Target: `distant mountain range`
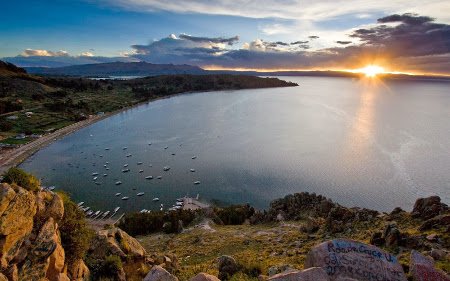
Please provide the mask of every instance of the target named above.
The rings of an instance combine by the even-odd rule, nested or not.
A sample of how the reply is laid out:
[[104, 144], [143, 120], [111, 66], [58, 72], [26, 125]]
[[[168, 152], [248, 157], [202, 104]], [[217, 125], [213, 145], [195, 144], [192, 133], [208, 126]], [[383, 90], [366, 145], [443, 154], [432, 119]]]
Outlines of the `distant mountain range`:
[[[363, 74], [349, 72], [325, 70], [323, 71], [268, 71], [264, 72], [254, 71], [213, 70], [205, 70], [197, 66], [188, 65], [160, 64], [155, 64], [144, 62], [112, 62], [108, 63], [89, 64], [50, 68], [46, 67], [24, 67], [29, 74], [33, 74], [53, 76], [99, 77], [132, 76], [138, 77], [164, 75], [187, 74], [198, 75], [219, 74], [251, 75], [256, 76], [312, 76], [335, 77], [359, 77]], [[402, 79], [439, 79], [450, 80], [450, 78], [445, 76], [429, 76], [425, 75], [415, 76], [403, 74], [383, 74], [382, 77]]]
[[89, 64], [50, 68], [42, 67], [26, 67], [27, 72], [31, 74], [71, 76], [96, 77], [121, 76], [151, 76], [173, 74], [205, 74], [206, 71], [201, 68], [196, 66], [186, 65], [160, 64], [155, 64], [144, 62], [113, 62], [109, 63]]

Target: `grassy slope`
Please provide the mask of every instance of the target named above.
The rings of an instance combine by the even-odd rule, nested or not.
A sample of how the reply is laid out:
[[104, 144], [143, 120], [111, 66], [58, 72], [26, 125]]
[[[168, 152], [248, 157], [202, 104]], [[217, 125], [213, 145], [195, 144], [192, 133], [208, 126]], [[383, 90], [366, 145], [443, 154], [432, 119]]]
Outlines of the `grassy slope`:
[[[306, 254], [313, 246], [327, 240], [340, 237], [352, 239], [368, 243], [372, 233], [383, 230], [388, 218], [378, 218], [374, 224], [364, 223], [354, 224], [348, 232], [331, 235], [321, 229], [317, 233], [308, 234], [301, 231], [301, 226], [305, 223], [300, 221], [257, 225], [222, 226], [212, 225], [213, 231], [199, 227], [191, 228], [179, 235], [156, 234], [137, 238], [150, 253], [173, 253], [178, 257], [180, 264], [180, 271], [176, 275], [182, 280], [187, 280], [200, 272], [207, 272], [214, 275], [218, 274], [216, 259], [222, 255], [230, 255], [247, 268], [255, 267], [260, 268], [262, 274], [266, 274], [269, 267], [274, 266], [289, 265], [295, 268], [302, 269]], [[421, 221], [413, 219], [406, 212], [394, 218], [401, 232], [406, 232], [412, 235], [427, 235], [436, 232], [444, 241], [444, 245], [448, 250], [450, 247], [450, 233], [445, 233], [445, 229], [433, 230], [422, 232], [418, 231]], [[410, 250], [398, 248], [385, 249], [399, 256], [400, 262], [406, 266], [409, 262], [409, 256]], [[436, 262], [438, 267], [450, 272], [450, 259], [445, 261]], [[242, 275], [233, 277], [236, 280], [258, 280], [253, 277]]]

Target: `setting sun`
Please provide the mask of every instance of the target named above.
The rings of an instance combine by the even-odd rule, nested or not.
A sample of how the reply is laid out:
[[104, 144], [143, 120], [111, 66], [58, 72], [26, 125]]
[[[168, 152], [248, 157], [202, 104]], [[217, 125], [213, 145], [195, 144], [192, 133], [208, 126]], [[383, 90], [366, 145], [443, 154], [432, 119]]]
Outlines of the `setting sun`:
[[360, 72], [364, 74], [368, 77], [373, 77], [377, 76], [377, 75], [385, 72], [384, 68], [376, 65], [369, 65], [359, 70]]

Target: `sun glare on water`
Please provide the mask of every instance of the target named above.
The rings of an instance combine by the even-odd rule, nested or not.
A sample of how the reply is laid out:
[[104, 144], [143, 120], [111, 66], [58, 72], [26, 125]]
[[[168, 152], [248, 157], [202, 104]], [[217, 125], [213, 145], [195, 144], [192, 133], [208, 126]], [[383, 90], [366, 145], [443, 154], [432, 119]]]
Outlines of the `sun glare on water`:
[[377, 76], [377, 75], [385, 72], [384, 68], [379, 66], [373, 65], [369, 65], [365, 67], [360, 69], [359, 71], [365, 75], [367, 77], [373, 77]]

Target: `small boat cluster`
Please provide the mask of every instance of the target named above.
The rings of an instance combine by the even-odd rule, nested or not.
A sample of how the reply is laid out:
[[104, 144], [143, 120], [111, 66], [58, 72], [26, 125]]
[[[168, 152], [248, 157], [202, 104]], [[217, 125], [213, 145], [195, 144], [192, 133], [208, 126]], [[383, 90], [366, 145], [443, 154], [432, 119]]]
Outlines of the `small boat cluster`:
[[110, 219], [114, 217], [117, 213], [119, 211], [120, 207], [116, 207], [113, 211], [103, 211], [99, 210], [95, 211], [90, 208], [91, 207], [85, 206], [84, 207], [84, 202], [80, 202], [77, 204], [79, 209], [84, 212], [86, 217], [90, 219], [97, 220], [95, 219], [103, 220]]

